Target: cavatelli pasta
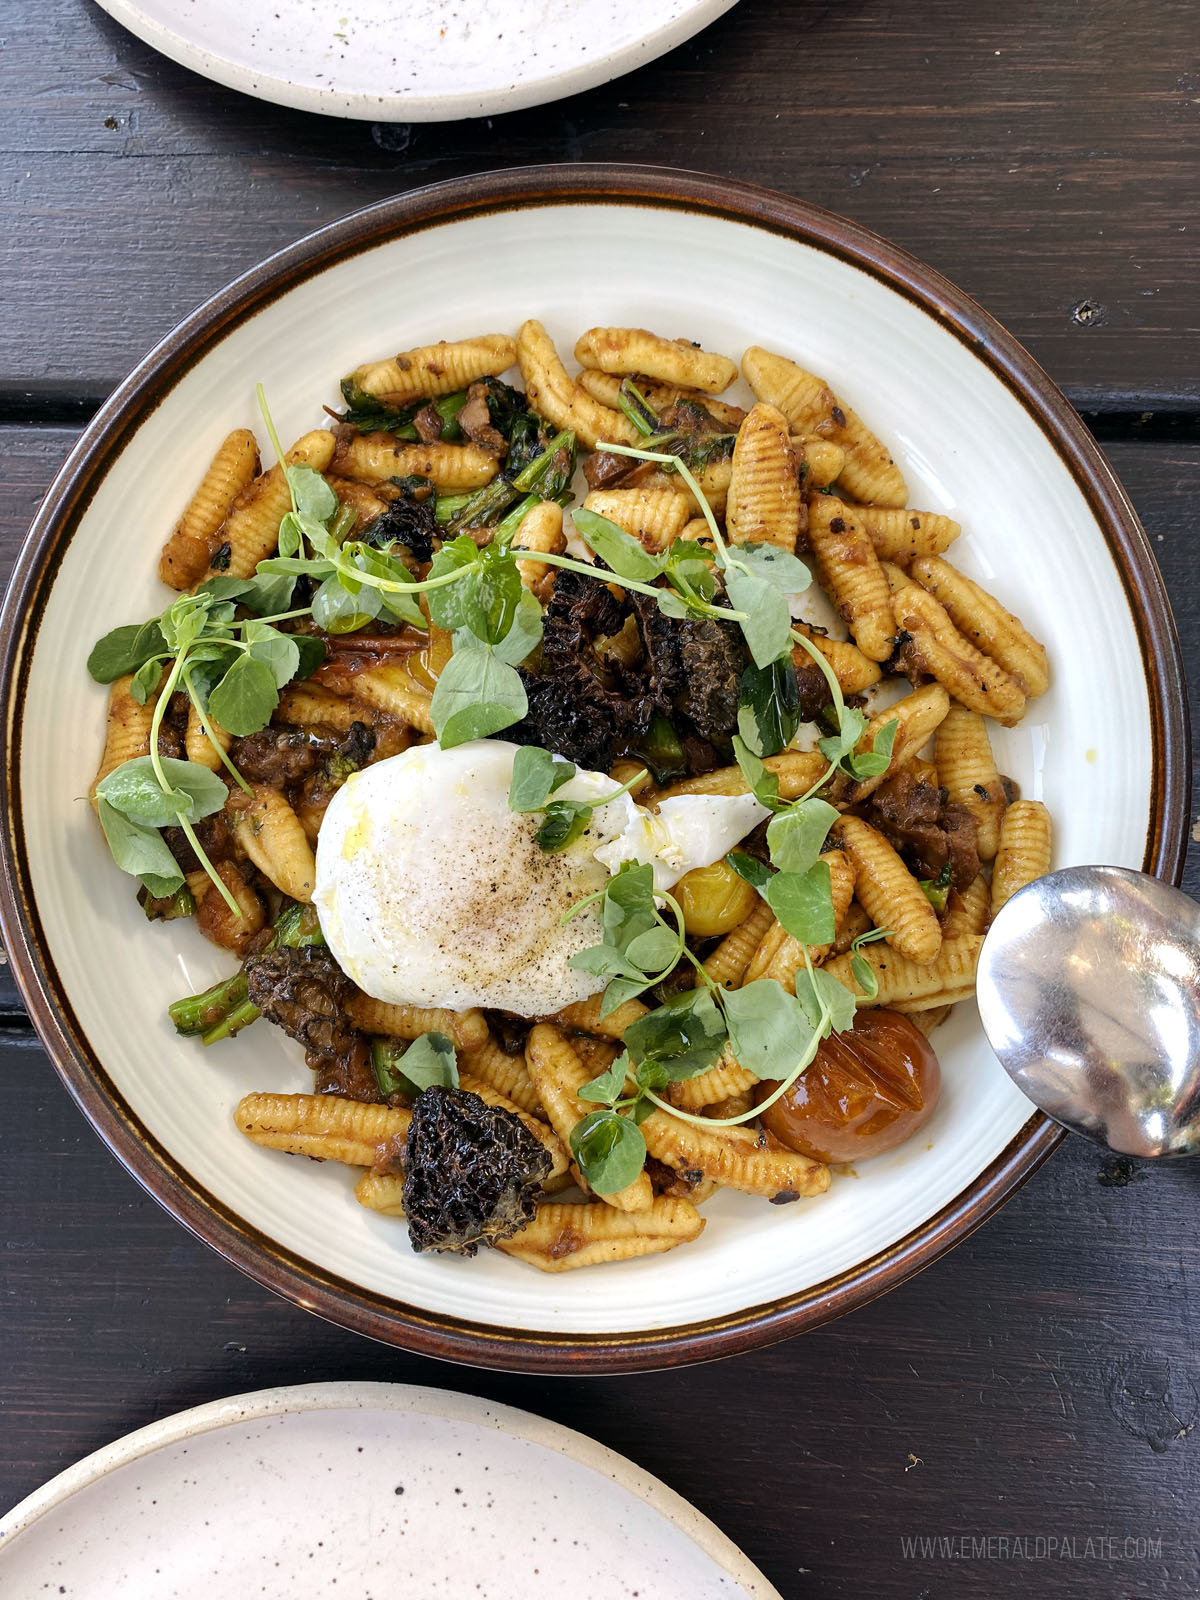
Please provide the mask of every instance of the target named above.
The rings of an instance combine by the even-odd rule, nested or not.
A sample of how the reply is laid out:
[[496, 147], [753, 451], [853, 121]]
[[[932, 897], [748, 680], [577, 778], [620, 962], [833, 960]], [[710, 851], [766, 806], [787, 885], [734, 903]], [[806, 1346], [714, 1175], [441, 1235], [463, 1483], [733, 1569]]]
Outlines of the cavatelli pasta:
[[636, 443], [639, 435], [624, 415], [596, 401], [567, 374], [543, 325], [534, 318], [523, 323], [518, 335], [517, 356], [530, 405], [551, 421], [556, 428], [572, 431], [586, 448], [593, 449], [601, 442]]
[[700, 1127], [659, 1110], [643, 1121], [642, 1130], [650, 1155], [677, 1170], [697, 1170], [727, 1187], [765, 1196], [776, 1202], [815, 1196], [828, 1188], [830, 1180], [829, 1168], [796, 1153], [768, 1145], [755, 1131], [745, 1127]]
[[253, 1093], [244, 1096], [234, 1111], [234, 1121], [239, 1130], [257, 1144], [294, 1154], [369, 1168], [375, 1164], [378, 1145], [389, 1138], [406, 1137], [411, 1119], [409, 1111], [384, 1105], [367, 1104], [332, 1095]]
[[132, 677], [130, 673], [114, 679], [109, 690], [104, 750], [89, 793], [94, 798], [97, 785], [125, 761], [150, 754], [151, 730], [157, 694], [151, 695], [143, 706], [131, 694]]
[[991, 915], [995, 915], [1017, 891], [1050, 871], [1052, 843], [1052, 829], [1049, 811], [1038, 801], [1018, 800], [1007, 808], [1000, 828], [999, 843], [993, 870], [991, 893]]
[[774, 920], [774, 916], [768, 905], [760, 899], [742, 924], [725, 936], [704, 960], [704, 969], [714, 983], [727, 988], [735, 988], [741, 985], [751, 958]]
[[720, 394], [737, 379], [737, 366], [728, 357], [709, 353], [685, 339], [669, 340], [644, 329], [596, 327], [585, 332], [576, 343], [574, 353], [581, 366], [613, 374], [644, 374], [663, 383], [695, 389], [705, 393]]
[[872, 660], [883, 662], [894, 652], [896, 634], [890, 588], [870, 540], [855, 519], [849, 507], [827, 497], [818, 497], [809, 508], [808, 538], [814, 554], [819, 580], [835, 602], [860, 650]]
[[938, 599], [915, 583], [906, 581], [891, 597], [896, 629], [909, 636], [902, 655], [907, 669], [934, 677], [957, 701], [982, 715], [992, 715], [1004, 725], [1013, 726], [1025, 712], [1026, 696], [1018, 681], [988, 656], [983, 654], [959, 632]]
[[863, 946], [859, 953], [874, 972], [878, 985], [878, 994], [868, 999], [855, 978], [849, 954], [840, 955], [826, 962], [824, 970], [860, 997], [860, 1004], [904, 1011], [927, 1009], [969, 997], [973, 993], [978, 956], [983, 941], [981, 936], [968, 934], [944, 940], [937, 958], [929, 963], [914, 962], [886, 944], [874, 943]]
[[691, 503], [688, 497], [672, 488], [642, 488], [592, 490], [584, 500], [584, 508], [612, 521], [652, 551], [664, 551], [680, 536], [691, 515]]
[[[234, 498], [227, 515], [216, 536], [206, 576], [224, 576], [243, 579], [254, 576], [258, 563], [276, 552], [281, 519], [291, 508], [291, 495], [284, 471], [278, 463], [266, 472], [255, 478]], [[322, 474], [328, 468], [333, 457], [335, 442], [333, 434], [327, 430], [316, 430], [305, 435], [287, 452], [286, 465], [305, 465]]]
[[[853, 642], [834, 639], [816, 632], [803, 622], [793, 622], [794, 631], [803, 634], [830, 665], [844, 695], [851, 696], [860, 694], [881, 680], [883, 673], [881, 665], [867, 656]], [[793, 663], [798, 670], [808, 667], [813, 659], [798, 643], [792, 650]]]
[[887, 941], [893, 949], [919, 964], [935, 961], [942, 944], [942, 932], [934, 909], [896, 851], [882, 835], [860, 818], [846, 815], [836, 829], [842, 847], [854, 867], [856, 896], [876, 926], [888, 930]]
[[417, 476], [429, 479], [440, 493], [453, 494], [481, 489], [495, 477], [499, 469], [498, 458], [475, 444], [431, 443], [400, 443], [386, 433], [353, 434], [339, 440], [331, 461], [334, 474], [371, 485], [387, 485], [391, 479]]
[[867, 535], [879, 556], [904, 566], [918, 558], [940, 555], [960, 535], [961, 527], [957, 522], [941, 514], [919, 511], [913, 509], [855, 505], [853, 509], [854, 519]]
[[522, 1109], [535, 1115], [541, 1115], [541, 1103], [527, 1069], [523, 1052], [514, 1055], [507, 1053], [495, 1039], [489, 1036], [485, 1042], [463, 1053], [461, 1060], [462, 1069], [490, 1086]]
[[231, 796], [226, 809], [231, 814], [234, 838], [245, 855], [285, 896], [303, 903], [311, 902], [315, 880], [314, 854], [300, 821], [287, 799], [278, 789], [263, 783], [255, 783], [248, 797], [237, 790]]
[[433, 697], [416, 683], [406, 664], [396, 663], [373, 667], [354, 675], [353, 684], [356, 696], [368, 705], [399, 719], [423, 733], [433, 735], [434, 727], [431, 706]]
[[578, 1204], [542, 1203], [532, 1222], [517, 1235], [498, 1244], [499, 1250], [542, 1271], [554, 1273], [662, 1253], [698, 1237], [705, 1224], [692, 1201], [664, 1196], [640, 1211], [620, 1211], [601, 1203]]
[[962, 635], [1015, 678], [1030, 699], [1042, 695], [1050, 685], [1048, 659], [1044, 648], [1014, 615], [1005, 609], [996, 598], [937, 555], [915, 560], [909, 570], [914, 579], [938, 600]]
[[727, 535], [732, 543], [770, 543], [793, 554], [804, 523], [797, 462], [791, 447], [787, 420], [775, 407], [760, 402], [749, 412], [738, 433], [733, 452], [731, 477], [726, 506]]
[[470, 383], [485, 376], [498, 376], [516, 363], [516, 344], [510, 335], [486, 334], [458, 341], [444, 341], [410, 350], [388, 359], [364, 364], [350, 374], [350, 382], [363, 392], [398, 406], [408, 405], [420, 399], [449, 394], [468, 387]]
[[[542, 501], [524, 516], [513, 540], [514, 548], [552, 554], [561, 553], [565, 547], [562, 508], [552, 501]], [[534, 590], [553, 569], [547, 562], [534, 560], [521, 560], [517, 563], [523, 585]]]
[[414, 1040], [427, 1032], [439, 1032], [450, 1038], [457, 1048], [467, 1051], [481, 1047], [489, 1037], [486, 1020], [480, 1010], [472, 1008], [459, 1012], [446, 1009], [384, 1002], [355, 989], [347, 1004], [347, 1014], [357, 1027], [370, 1034]]
[[743, 354], [742, 372], [758, 399], [769, 402], [785, 415], [793, 433], [824, 438], [843, 447], [847, 458], [838, 478], [846, 491], [860, 501], [903, 507], [908, 499], [904, 477], [886, 448], [851, 409], [840, 402], [826, 383], [789, 360], [754, 345]]
[[977, 851], [982, 862], [993, 860], [998, 846], [1000, 825], [1008, 802], [1005, 790], [995, 762], [986, 723], [979, 713], [955, 703], [936, 730], [935, 749], [939, 781], [946, 788], [949, 800], [967, 806], [977, 823]]
[[259, 458], [256, 440], [251, 430], [239, 429], [230, 433], [221, 444], [162, 550], [158, 574], [163, 583], [176, 590], [190, 589], [206, 572], [221, 527], [236, 497], [246, 490], [259, 472]]

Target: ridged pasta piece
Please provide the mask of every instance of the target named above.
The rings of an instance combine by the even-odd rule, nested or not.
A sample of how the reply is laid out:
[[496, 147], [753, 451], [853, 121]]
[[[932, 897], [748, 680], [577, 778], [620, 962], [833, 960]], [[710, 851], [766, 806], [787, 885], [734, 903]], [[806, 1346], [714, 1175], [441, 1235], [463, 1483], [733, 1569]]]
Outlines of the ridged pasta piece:
[[[778, 777], [780, 796], [784, 799], [797, 799], [818, 781], [828, 764], [818, 751], [804, 752], [789, 750], [765, 759], [765, 766]], [[687, 794], [710, 794], [735, 795], [749, 792], [749, 786], [738, 767], [732, 766], [680, 781], [665, 788], [658, 795], [659, 800]]]
[[1052, 848], [1052, 825], [1048, 809], [1038, 801], [1018, 800], [1008, 807], [1001, 825], [999, 843], [993, 870], [990, 909], [993, 917], [1018, 890], [1050, 872]]
[[947, 562], [934, 555], [914, 561], [910, 570], [912, 577], [939, 601], [959, 631], [988, 657], [996, 662], [1018, 681], [1030, 699], [1045, 693], [1050, 681], [1048, 658], [1044, 646], [1032, 636], [1016, 616], [1005, 609], [996, 598]]
[[735, 434], [746, 414], [743, 408], [714, 398], [709, 394], [683, 385], [667, 384], [641, 374], [612, 374], [585, 366], [578, 376], [578, 384], [593, 398], [613, 409], [618, 409], [618, 398], [623, 377], [628, 375], [637, 389], [655, 411], [660, 413], [680, 401], [698, 404], [718, 423]]
[[358, 990], [353, 990], [347, 1003], [347, 1013], [353, 1023], [365, 1033], [413, 1040], [428, 1032], [439, 1032], [451, 1039], [457, 1048], [468, 1051], [481, 1047], [489, 1037], [486, 1019], [477, 1007], [458, 1012], [443, 1008], [431, 1008], [381, 1001]]
[[793, 554], [804, 523], [797, 459], [792, 451], [787, 420], [775, 407], [760, 402], [749, 412], [738, 433], [732, 460], [732, 472], [726, 504], [726, 532], [731, 543], [770, 543]]
[[981, 873], [964, 892], [953, 891], [949, 898], [947, 914], [942, 924], [944, 941], [966, 934], [981, 934], [985, 932], [990, 920], [990, 886]]
[[[524, 516], [513, 539], [513, 548], [543, 553], [560, 554], [565, 548], [562, 508], [552, 501], [541, 501]], [[553, 569], [547, 562], [534, 560], [518, 560], [517, 565], [525, 588], [535, 589]]]
[[1026, 697], [1019, 683], [995, 661], [985, 655], [960, 633], [937, 598], [911, 581], [892, 595], [892, 607], [897, 629], [909, 635], [903, 658], [907, 667], [926, 673], [941, 683], [956, 700], [982, 715], [991, 715], [1007, 727], [1017, 723], [1025, 711]]
[[342, 505], [354, 511], [355, 520], [350, 529], [350, 535], [355, 535], [385, 512], [388, 502], [375, 493], [369, 484], [353, 479], [327, 475], [327, 482]]
[[844, 918], [840, 922], [832, 949], [832, 953], [841, 954], [848, 950], [856, 938], [872, 929], [874, 925], [870, 917], [859, 902], [855, 899], [851, 903]]
[[602, 442], [633, 444], [640, 437], [624, 415], [594, 400], [567, 373], [541, 321], [530, 319], [523, 324], [518, 334], [517, 356], [529, 404], [557, 428], [571, 430], [585, 447], [593, 449]]
[[808, 491], [825, 490], [835, 483], [844, 469], [846, 458], [845, 450], [839, 445], [824, 439], [791, 435], [791, 442], [793, 451], [802, 467], [808, 470], [802, 486]]
[[883, 773], [859, 780], [838, 779], [832, 797], [833, 803], [847, 806], [857, 804], [872, 793], [889, 777], [903, 768], [928, 741], [947, 714], [951, 703], [946, 690], [937, 682], [916, 690], [878, 712], [870, 719], [856, 748], [859, 753], [872, 750], [876, 735], [894, 720], [896, 726], [889, 764]]
[[[277, 547], [280, 521], [291, 508], [290, 490], [283, 471], [278, 463], [254, 479], [233, 500], [227, 516], [214, 538], [214, 545], [207, 570], [207, 576], [225, 576], [245, 579], [254, 575], [259, 562], [273, 554]], [[305, 435], [286, 453], [287, 465], [305, 465], [322, 474], [329, 467], [335, 447], [334, 435], [327, 430], [316, 430]]]
[[681, 1109], [694, 1113], [702, 1111], [708, 1106], [737, 1097], [750, 1091], [760, 1081], [754, 1073], [741, 1065], [727, 1047], [718, 1062], [707, 1071], [693, 1078], [672, 1084], [669, 1093], [672, 1103]]
[[280, 691], [279, 705], [271, 718], [273, 722], [300, 727], [323, 726], [339, 732], [347, 732], [356, 720], [370, 724], [374, 719], [374, 710], [308, 681], [290, 684]]
[[368, 1168], [375, 1163], [378, 1144], [390, 1138], [406, 1138], [412, 1115], [406, 1109], [363, 1103], [332, 1095], [249, 1093], [240, 1100], [233, 1114], [236, 1127], [256, 1144], [294, 1154]]
[[603, 994], [596, 994], [583, 1001], [572, 1003], [557, 1013], [556, 1020], [561, 1027], [587, 1033], [599, 1034], [608, 1038], [619, 1039], [631, 1024], [646, 1014], [649, 1008], [637, 999], [627, 1000], [607, 1017], [600, 1017]]
[[980, 714], [956, 703], [952, 706], [934, 735], [939, 781], [947, 789], [949, 800], [965, 805], [975, 818], [977, 826], [977, 849], [981, 861], [992, 861], [998, 847], [1000, 825], [1008, 802], [992, 751], [986, 723]]
[[160, 580], [170, 588], [183, 591], [191, 588], [205, 575], [220, 530], [236, 497], [249, 486], [259, 472], [258, 447], [253, 433], [245, 428], [230, 433], [221, 444], [162, 550], [159, 566]]
[[692, 516], [681, 531], [679, 537], [684, 540], [707, 544], [711, 549], [714, 543], [711, 529], [706, 519], [702, 516]]
[[854, 977], [850, 954], [844, 954], [827, 961], [823, 969], [860, 997], [860, 1005], [904, 1010], [929, 1009], [968, 996], [973, 992], [978, 955], [984, 939], [978, 935], [964, 935], [943, 941], [937, 960], [927, 964], [914, 962], [882, 942], [862, 946], [859, 953], [874, 972], [879, 986], [878, 995], [868, 1000]]
[[462, 1090], [477, 1095], [487, 1105], [505, 1110], [518, 1117], [530, 1133], [543, 1145], [550, 1157], [552, 1165], [546, 1181], [558, 1179], [567, 1173], [570, 1163], [568, 1148], [540, 1114], [528, 1112], [485, 1080], [463, 1070], [460, 1074], [459, 1085]]
[[516, 360], [516, 344], [510, 336], [502, 334], [486, 334], [458, 341], [444, 341], [403, 352], [392, 358], [364, 364], [350, 374], [350, 380], [366, 393], [398, 405], [407, 405], [419, 399], [436, 397], [463, 389], [484, 376], [498, 376], [514, 365]]
[[877, 928], [888, 929], [887, 942], [897, 952], [923, 965], [936, 960], [942, 944], [941, 928], [934, 909], [896, 851], [880, 833], [859, 817], [845, 816], [834, 831], [855, 869], [855, 895]]
[[[565, 1145], [569, 1148], [570, 1134], [578, 1122], [597, 1107], [579, 1099], [577, 1092], [592, 1076], [560, 1028], [548, 1023], [539, 1023], [531, 1030], [526, 1043], [526, 1059], [529, 1072], [550, 1123]], [[648, 1175], [643, 1171], [628, 1187], [616, 1193], [599, 1197], [608, 1205], [622, 1211], [648, 1211], [654, 1201], [653, 1192]]]
[[640, 328], [595, 328], [586, 331], [576, 342], [574, 354], [581, 366], [619, 375], [644, 374], [663, 383], [696, 389], [708, 394], [720, 394], [737, 379], [737, 365], [726, 356], [709, 353], [685, 339], [670, 340]]
[[[843, 851], [833, 850], [822, 853], [822, 858], [830, 868], [831, 890], [836, 928], [844, 922], [855, 894], [856, 872], [852, 861]], [[762, 975], [780, 983], [785, 990], [794, 993], [796, 976], [805, 965], [804, 946], [790, 934], [785, 935], [772, 955]], [[832, 948], [832, 944], [808, 946], [808, 956], [814, 967], [822, 963]]]
[[[803, 622], [793, 621], [793, 628], [809, 640], [830, 665], [844, 695], [857, 695], [881, 680], [883, 673], [881, 665], [867, 656], [852, 642], [833, 639], [815, 632]], [[812, 665], [812, 657], [798, 644], [792, 647], [793, 664], [799, 669]]]
[[830, 1187], [830, 1169], [800, 1154], [768, 1145], [765, 1137], [746, 1127], [699, 1127], [658, 1110], [641, 1124], [649, 1154], [677, 1170], [698, 1170], [725, 1186], [781, 1201], [815, 1196]]
[[541, 1115], [541, 1103], [527, 1069], [523, 1052], [513, 1055], [508, 1054], [495, 1039], [489, 1036], [484, 1043], [462, 1054], [460, 1065], [462, 1070], [483, 1081], [522, 1109], [534, 1115]]
[[497, 1249], [544, 1272], [555, 1273], [661, 1253], [697, 1238], [706, 1224], [691, 1201], [663, 1196], [641, 1212], [622, 1212], [603, 1204], [543, 1203], [531, 1223], [514, 1237], [498, 1243]]
[[431, 710], [432, 696], [416, 683], [406, 664], [396, 663], [373, 667], [355, 674], [353, 682], [356, 697], [368, 705], [397, 718], [424, 733], [431, 735], [435, 732]]
[[745, 921], [737, 928], [727, 934], [703, 962], [704, 969], [712, 981], [724, 988], [735, 988], [740, 986], [751, 958], [774, 919], [771, 908], [760, 898]]
[[105, 742], [99, 766], [89, 792], [93, 801], [98, 784], [124, 762], [149, 754], [152, 722], [157, 698], [157, 691], [149, 697], [145, 705], [139, 704], [130, 691], [133, 679], [131, 674], [116, 679], [110, 684], [106, 720]]
[[340, 439], [332, 459], [333, 470], [337, 475], [369, 484], [387, 484], [391, 478], [415, 475], [429, 479], [439, 492], [447, 494], [467, 492], [483, 487], [497, 475], [499, 459], [474, 444], [430, 443], [399, 443], [384, 432], [362, 435], [356, 434]]
[[602, 1072], [607, 1071], [620, 1053], [621, 1047], [619, 1041], [586, 1034], [572, 1034], [571, 1045], [592, 1077], [599, 1076]]
[[[694, 475], [707, 503], [715, 514], [719, 516], [728, 511], [728, 495], [731, 483], [733, 468], [732, 458], [727, 457], [710, 461], [700, 473]], [[704, 516], [700, 504], [685, 481], [680, 478], [676, 480], [680, 492], [686, 494], [694, 514]]]
[[808, 536], [815, 560], [818, 578], [845, 620], [858, 647], [872, 660], [885, 661], [893, 654], [895, 634], [890, 587], [871, 542], [846, 505], [828, 497], [818, 497], [809, 508]]
[[850, 408], [840, 403], [826, 383], [788, 359], [753, 346], [743, 356], [742, 373], [757, 397], [777, 407], [787, 418], [792, 432], [820, 437], [842, 446], [847, 456], [839, 477], [847, 492], [860, 501], [903, 507], [908, 497], [904, 478], [887, 449]]
[[354, 1190], [355, 1199], [365, 1208], [390, 1217], [401, 1218], [405, 1215], [403, 1201], [404, 1178], [402, 1174], [380, 1174], [368, 1171], [358, 1180]]
[[767, 970], [776, 956], [786, 937], [785, 931], [777, 920], [768, 927], [758, 947], [752, 955], [744, 976], [744, 985], [748, 985], [766, 976]]
[[855, 505], [853, 509], [854, 519], [866, 533], [880, 558], [890, 560], [904, 566], [916, 558], [940, 555], [962, 533], [960, 524], [942, 514], [919, 511], [914, 509]]
[[[189, 701], [185, 743], [185, 752], [187, 760], [215, 772], [222, 771], [224, 765], [218, 750], [206, 732], [195, 704]], [[210, 717], [209, 725], [222, 750], [228, 752], [233, 737]]]
[[216, 863], [215, 871], [237, 905], [236, 911], [231, 908], [223, 895], [210, 880], [197, 898], [196, 925], [201, 934], [212, 943], [241, 957], [247, 954], [250, 942], [265, 924], [265, 912], [260, 895], [243, 879], [232, 860]]
[[673, 488], [640, 488], [592, 490], [584, 499], [584, 508], [612, 521], [652, 551], [659, 552], [669, 548], [691, 518], [691, 500]]
[[296, 813], [281, 791], [267, 784], [255, 782], [248, 797], [238, 790], [232, 793], [227, 808], [232, 817], [232, 830], [237, 844], [254, 865], [286, 896], [303, 903], [311, 902], [315, 880], [314, 854]]

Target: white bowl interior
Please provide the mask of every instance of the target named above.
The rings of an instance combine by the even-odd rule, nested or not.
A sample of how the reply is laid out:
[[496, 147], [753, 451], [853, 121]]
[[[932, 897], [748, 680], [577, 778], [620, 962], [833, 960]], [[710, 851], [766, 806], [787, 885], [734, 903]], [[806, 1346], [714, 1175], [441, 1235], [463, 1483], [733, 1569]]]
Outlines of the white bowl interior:
[[399, 238], [326, 269], [232, 329], [163, 396], [106, 476], [61, 562], [29, 667], [22, 739], [21, 793], [32, 882], [50, 950], [76, 1016], [132, 1112], [196, 1181], [286, 1250], [374, 1293], [447, 1316], [548, 1334], [629, 1332], [685, 1325], [787, 1298], [884, 1252], [965, 1190], [1021, 1129], [1032, 1109], [996, 1064], [967, 1006], [936, 1037], [946, 1079], [942, 1103], [922, 1137], [836, 1181], [823, 1198], [782, 1207], [725, 1191], [708, 1204], [702, 1239], [671, 1254], [610, 1268], [547, 1278], [496, 1254], [469, 1261], [413, 1256], [403, 1227], [357, 1206], [351, 1171], [257, 1149], [236, 1132], [229, 1113], [244, 1091], [310, 1089], [299, 1047], [263, 1024], [210, 1051], [173, 1034], [166, 1004], [227, 974], [232, 962], [189, 926], [145, 924], [129, 881], [110, 862], [85, 797], [100, 750], [105, 691], [88, 680], [84, 663], [93, 640], [112, 626], [159, 613], [167, 598], [155, 575], [158, 548], [220, 438], [234, 425], [256, 426], [254, 383], [263, 381], [282, 435], [297, 437], [337, 398], [336, 379], [358, 361], [437, 338], [516, 328], [529, 314], [543, 319], [565, 353], [591, 324], [643, 325], [735, 355], [758, 342], [819, 371], [891, 446], [910, 483], [912, 505], [954, 514], [965, 526], [952, 558], [993, 590], [1047, 642], [1056, 679], [1018, 728], [997, 734], [999, 765], [1054, 814], [1056, 866], [1094, 861], [1141, 866], [1150, 811], [1152, 771], [1148, 694], [1129, 603], [1099, 526], [1063, 462], [1028, 412], [965, 345], [916, 304], [837, 257], [748, 225], [651, 207], [589, 202], [486, 215]]

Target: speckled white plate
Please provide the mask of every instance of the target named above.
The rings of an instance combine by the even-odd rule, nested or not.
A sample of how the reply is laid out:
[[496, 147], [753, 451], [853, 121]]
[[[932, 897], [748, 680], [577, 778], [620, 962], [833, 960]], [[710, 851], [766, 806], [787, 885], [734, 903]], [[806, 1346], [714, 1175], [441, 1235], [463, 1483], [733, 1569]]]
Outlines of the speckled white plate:
[[781, 1207], [725, 1189], [706, 1205], [704, 1235], [670, 1254], [549, 1277], [495, 1252], [468, 1259], [413, 1255], [403, 1224], [358, 1205], [352, 1171], [257, 1148], [236, 1131], [231, 1112], [245, 1091], [312, 1089], [300, 1048], [279, 1030], [259, 1025], [208, 1051], [172, 1032], [167, 1003], [227, 975], [232, 962], [188, 924], [147, 925], [128, 881], [113, 865], [84, 799], [100, 751], [106, 692], [86, 677], [85, 657], [98, 634], [162, 610], [156, 552], [219, 441], [233, 426], [257, 426], [253, 385], [263, 382], [285, 437], [313, 427], [353, 362], [432, 339], [515, 328], [536, 313], [565, 352], [590, 324], [645, 325], [739, 357], [754, 342], [792, 354], [825, 376], [895, 451], [916, 505], [962, 521], [954, 560], [1004, 599], [1047, 643], [1056, 679], [1020, 725], [997, 736], [1000, 766], [1053, 812], [1056, 865], [1100, 861], [1177, 874], [1186, 833], [1188, 744], [1181, 669], [1162, 586], [1136, 518], [1079, 418], [1020, 348], [951, 285], [863, 229], [797, 202], [710, 178], [623, 168], [551, 168], [444, 184], [366, 211], [276, 257], [194, 315], [133, 375], [90, 426], [44, 503], [6, 599], [0, 642], [0, 721], [9, 742], [0, 778], [0, 907], [14, 972], [51, 1056], [86, 1112], [123, 1161], [182, 1220], [258, 1279], [348, 1326], [437, 1355], [537, 1370], [628, 1369], [726, 1354], [814, 1324], [880, 1292], [944, 1250], [996, 1207], [1058, 1137], [1001, 1071], [966, 1005], [937, 1036], [945, 1089], [922, 1136], [840, 1178], [817, 1200]]
[[436, 0], [408, 0], [387, 6], [350, 0], [98, 0], [117, 21], [166, 56], [221, 84], [275, 103], [327, 114], [374, 121], [445, 121], [513, 111], [573, 95], [627, 73], [684, 42], [734, 5], [736, 0]]
[[388, 1600], [403, 1594], [415, 1600], [560, 1600], [569, 1593], [599, 1600], [685, 1596], [690, 1600], [782, 1600], [777, 1591], [712, 1523], [659, 1480], [587, 1437], [520, 1410], [430, 1388], [367, 1383], [328, 1383], [273, 1389], [211, 1403], [146, 1426], [91, 1455], [37, 1491], [0, 1522], [0, 1590], [7, 1600], [227, 1600]]

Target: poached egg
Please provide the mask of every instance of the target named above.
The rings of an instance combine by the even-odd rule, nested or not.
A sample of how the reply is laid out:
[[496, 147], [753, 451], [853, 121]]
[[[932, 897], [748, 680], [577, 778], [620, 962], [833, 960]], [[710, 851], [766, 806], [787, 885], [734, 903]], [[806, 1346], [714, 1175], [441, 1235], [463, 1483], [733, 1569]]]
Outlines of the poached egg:
[[[571, 955], [602, 940], [601, 917], [595, 904], [562, 923], [564, 911], [601, 889], [626, 860], [653, 865], [655, 889], [667, 890], [688, 871], [717, 861], [769, 813], [753, 796], [683, 796], [661, 802], [657, 816], [625, 795], [598, 806], [582, 836], [561, 853], [546, 854], [535, 841], [544, 815], [514, 813], [507, 804], [517, 746], [499, 740], [481, 740], [444, 750], [435, 744], [420, 745], [352, 774], [329, 804], [317, 838], [315, 902], [325, 940], [342, 969], [366, 993], [385, 1002], [460, 1010], [479, 1005], [530, 1017], [548, 1015], [597, 991], [597, 978], [568, 966]], [[594, 803], [617, 786], [606, 774], [581, 770], [552, 797]]]

